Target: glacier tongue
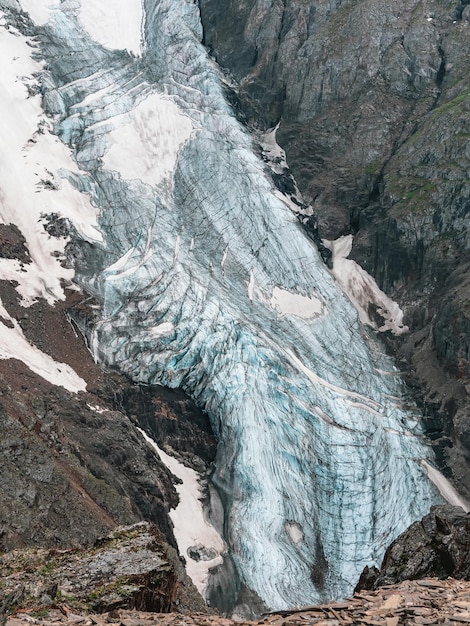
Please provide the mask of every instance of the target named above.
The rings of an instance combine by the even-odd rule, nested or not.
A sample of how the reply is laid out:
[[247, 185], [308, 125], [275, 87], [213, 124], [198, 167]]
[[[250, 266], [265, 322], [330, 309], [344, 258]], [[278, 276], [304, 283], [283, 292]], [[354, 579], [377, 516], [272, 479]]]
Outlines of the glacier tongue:
[[[209, 412], [219, 445], [213, 480], [225, 505], [225, 535], [241, 582], [257, 594], [268, 607], [276, 609], [349, 594], [364, 566], [380, 559], [387, 544], [440, 498], [419, 462], [431, 457], [422, 440], [417, 417], [404, 408], [398, 374], [360, 322], [354, 309], [281, 199], [277, 197], [246, 131], [237, 122], [225, 100], [220, 74], [200, 43], [202, 32], [197, 5], [191, 0], [143, 0], [142, 57], [114, 48], [83, 25], [83, 13], [103, 4], [98, 0], [63, 0], [36, 29], [38, 50], [46, 64], [42, 73], [43, 107], [53, 120], [55, 132], [73, 150], [80, 172], [61, 173], [76, 190], [89, 195], [93, 204], [101, 208], [99, 223], [104, 241], [76, 241], [75, 254], [78, 280], [102, 302], [102, 316], [92, 331], [92, 344], [97, 357], [120, 368], [135, 380], [184, 388]], [[296, 302], [279, 310], [279, 294], [289, 293]], [[124, 3], [114, 2], [115, 9], [125, 11]], [[0, 1], [5, 10], [14, 3]], [[310, 303], [302, 313], [302, 302]]]

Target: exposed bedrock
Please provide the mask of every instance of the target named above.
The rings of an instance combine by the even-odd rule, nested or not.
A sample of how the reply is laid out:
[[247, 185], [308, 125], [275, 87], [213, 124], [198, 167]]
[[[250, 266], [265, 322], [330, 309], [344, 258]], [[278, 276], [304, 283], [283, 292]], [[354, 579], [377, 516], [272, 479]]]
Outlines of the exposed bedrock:
[[33, 549], [13, 551], [0, 556], [2, 579], [2, 592], [0, 598], [0, 613], [8, 614], [14, 611], [32, 609], [46, 611], [52, 607], [61, 606], [63, 612], [87, 612], [94, 611], [98, 613], [125, 608], [133, 608], [154, 612], [167, 612], [175, 609], [179, 603], [179, 592], [177, 576], [165, 549], [165, 545], [157, 528], [150, 523], [140, 523], [117, 529], [107, 536], [99, 538], [91, 548], [79, 550], [57, 550]]
[[200, 0], [205, 44], [218, 62], [232, 74], [237, 86], [237, 105], [252, 126], [262, 130], [279, 125], [276, 138], [286, 152], [289, 165], [306, 203], [313, 207], [312, 221], [322, 238], [333, 239], [352, 232], [355, 236], [351, 257], [375, 277], [381, 288], [401, 304], [410, 333], [390, 344], [424, 408], [441, 466], [468, 498], [470, 486], [468, 464], [470, 453], [468, 437], [470, 368], [469, 363], [469, 264], [470, 183], [469, 166], [470, 51], [467, 43], [470, 32], [470, 7], [455, 0], [382, 3], [378, 0], [342, 1], [267, 0], [259, 1]]

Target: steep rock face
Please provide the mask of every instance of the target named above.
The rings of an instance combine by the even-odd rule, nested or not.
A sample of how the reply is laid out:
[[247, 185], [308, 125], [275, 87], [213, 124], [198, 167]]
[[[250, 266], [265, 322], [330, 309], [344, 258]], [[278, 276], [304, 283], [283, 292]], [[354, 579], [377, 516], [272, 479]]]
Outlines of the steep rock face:
[[[386, 4], [373, 0], [357, 2], [307, 2], [295, 0], [289, 2], [219, 3], [203, 0], [201, 6], [206, 44], [213, 49], [218, 62], [229, 68], [240, 84], [239, 97], [249, 119], [267, 129], [280, 122], [278, 138], [287, 151], [288, 161], [307, 200], [316, 210], [325, 237], [333, 238], [349, 230], [350, 213], [368, 201], [377, 174], [388, 160], [403, 135], [424, 112], [432, 106], [438, 94], [437, 84], [441, 79], [443, 63], [439, 31], [435, 25], [435, 14], [445, 20], [445, 9], [419, 1]], [[239, 55], [237, 40], [240, 35], [249, 54]], [[238, 24], [239, 33], [227, 34], [231, 23]]]
[[205, 42], [218, 62], [232, 73], [241, 111], [255, 127], [265, 129], [279, 124], [277, 137], [305, 200], [313, 208], [313, 217], [303, 219], [307, 226], [318, 227], [320, 237], [331, 239], [350, 232], [355, 235], [351, 257], [371, 273], [383, 289], [401, 304], [411, 334], [391, 344], [407, 374], [424, 406], [428, 424], [440, 461], [464, 494], [469, 495], [468, 468], [469, 360], [468, 333], [469, 205], [469, 51], [470, 15], [467, 3], [424, 1], [382, 3], [377, 0], [304, 2], [299, 0], [260, 2], [200, 0]]
[[178, 389], [170, 390], [166, 388], [140, 385], [127, 385], [120, 388], [117, 392], [117, 399], [119, 404], [132, 419], [151, 435], [155, 442], [168, 453], [175, 455], [184, 460], [186, 464], [203, 473], [207, 470], [214, 459], [216, 454], [216, 443], [212, 432], [207, 414], [198, 409], [185, 393]]

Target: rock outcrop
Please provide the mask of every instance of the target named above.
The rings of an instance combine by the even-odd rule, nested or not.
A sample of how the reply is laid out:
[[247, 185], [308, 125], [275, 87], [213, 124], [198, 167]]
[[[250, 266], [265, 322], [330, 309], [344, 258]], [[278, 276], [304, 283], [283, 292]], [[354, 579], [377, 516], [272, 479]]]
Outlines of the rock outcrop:
[[384, 3], [377, 0], [304, 2], [200, 0], [205, 42], [211, 54], [232, 76], [233, 99], [239, 113], [258, 131], [278, 125], [277, 140], [287, 153], [287, 161], [307, 205], [312, 206], [313, 216], [300, 215], [309, 233], [330, 240], [352, 232], [354, 241], [351, 257], [375, 277], [380, 287], [401, 305], [411, 333], [390, 343], [426, 416], [426, 424], [442, 469], [467, 498], [470, 494], [468, 475], [470, 402], [469, 297], [470, 238], [469, 233], [470, 190], [469, 163], [470, 52], [467, 44], [470, 31], [470, 6], [455, 0], [419, 0]]
[[416, 580], [430, 575], [443, 579], [450, 577], [458, 579], [470, 580], [470, 514], [466, 513], [460, 508], [447, 505], [432, 507], [431, 512], [420, 521], [413, 524], [392, 543], [385, 554], [380, 570], [366, 567], [355, 590], [368, 589], [376, 589], [384, 585], [391, 585], [406, 580]]
[[33, 609], [37, 611], [64, 606], [75, 612], [91, 611], [99, 613], [119, 609], [134, 609], [158, 612], [173, 611], [179, 603], [179, 591], [177, 574], [169, 559], [161, 536], [156, 527], [148, 523], [140, 523], [132, 526], [119, 528], [86, 550], [57, 550], [31, 549], [6, 553], [0, 557], [0, 568], [2, 572], [0, 599], [1, 609], [7, 614], [19, 610]]

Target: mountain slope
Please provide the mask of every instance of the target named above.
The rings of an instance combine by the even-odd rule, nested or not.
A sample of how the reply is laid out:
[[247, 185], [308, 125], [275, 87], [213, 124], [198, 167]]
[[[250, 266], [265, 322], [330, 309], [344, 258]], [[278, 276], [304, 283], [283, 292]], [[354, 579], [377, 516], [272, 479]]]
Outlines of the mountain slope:
[[[164, 392], [155, 397], [125, 388], [107, 396], [106, 385], [92, 386], [93, 371], [55, 345], [53, 328], [38, 336], [41, 306], [61, 306], [68, 289], [83, 291], [68, 317], [84, 333], [96, 362], [118, 370], [138, 385], [181, 387], [207, 412], [218, 446], [207, 494], [211, 520], [224, 537], [216, 549], [202, 542], [199, 525], [185, 557], [206, 567], [200, 591], [226, 610], [249, 598], [249, 604], [280, 608], [343, 595], [352, 588], [363, 565], [379, 560], [390, 540], [441, 498], [430, 478], [433, 456], [424, 439], [418, 409], [409, 399], [395, 367], [342, 290], [336, 261], [329, 270], [291, 210], [310, 212], [302, 201], [276, 189], [256, 145], [260, 138], [242, 125], [227, 102], [227, 82], [201, 43], [203, 33], [198, 8], [192, 1], [146, 0], [128, 7], [117, 0], [105, 7], [93, 0], [23, 3], [2, 1], [2, 42], [9, 69], [3, 78], [10, 98], [4, 103], [5, 143], [11, 149], [2, 183], [2, 216], [10, 242], [1, 268], [6, 281], [2, 331], [4, 359], [18, 355], [33, 372], [71, 394], [74, 407], [92, 390], [108, 404], [92, 401], [80, 415], [94, 426], [104, 424], [95, 442], [86, 427], [67, 420], [67, 437], [81, 442], [99, 483], [73, 476], [97, 521], [106, 526], [127, 516], [157, 520], [169, 541], [173, 541], [165, 507], [177, 504], [165, 470], [146, 475], [146, 462], [154, 463], [156, 451], [123, 413], [108, 415], [113, 401], [140, 420], [158, 441], [161, 416], [171, 414]], [[203, 470], [215, 451], [205, 419], [191, 408], [190, 416], [198, 415], [198, 428], [178, 426], [169, 441], [183, 459]], [[174, 529], [178, 546], [189, 525], [187, 519]], [[375, 283], [361, 273], [367, 288], [377, 295]], [[113, 451], [114, 430], [119, 434], [120, 445]], [[390, 324], [400, 327], [399, 310]], [[197, 443], [202, 460], [192, 456]], [[100, 461], [111, 450], [108, 466]]]

